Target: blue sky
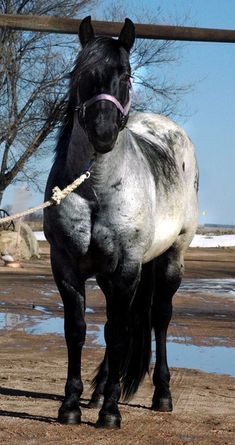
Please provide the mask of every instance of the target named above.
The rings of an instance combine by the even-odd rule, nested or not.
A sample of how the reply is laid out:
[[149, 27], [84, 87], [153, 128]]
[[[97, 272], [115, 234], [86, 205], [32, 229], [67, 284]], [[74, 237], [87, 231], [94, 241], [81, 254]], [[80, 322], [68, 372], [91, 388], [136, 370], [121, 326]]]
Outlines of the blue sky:
[[[190, 112], [190, 116], [186, 119], [177, 119], [178, 123], [182, 125], [195, 144], [200, 172], [200, 212], [199, 223], [214, 223], [235, 224], [235, 88], [235, 44], [207, 43], [195, 43], [184, 43], [180, 64], [170, 69], [169, 75], [174, 76], [176, 80], [186, 84], [194, 83], [194, 89], [184, 99], [186, 105]], [[132, 19], [133, 4], [136, 11], [140, 11], [144, 8], [151, 12], [156, 13], [156, 8], [160, 5], [165, 17], [188, 17], [185, 25], [202, 27], [235, 29], [235, 1], [231, 0], [160, 0], [148, 0], [147, 5], [145, 1], [133, 1], [135, 2], [124, 1], [126, 13]], [[34, 205], [43, 201], [43, 196], [37, 193], [28, 205]], [[11, 202], [12, 196], [11, 190], [5, 195], [2, 206]], [[100, 0], [101, 9], [110, 3], [110, 2]], [[169, 24], [173, 23], [173, 19], [169, 20]], [[100, 12], [99, 19], [103, 18]], [[161, 16], [158, 20], [161, 24]]]

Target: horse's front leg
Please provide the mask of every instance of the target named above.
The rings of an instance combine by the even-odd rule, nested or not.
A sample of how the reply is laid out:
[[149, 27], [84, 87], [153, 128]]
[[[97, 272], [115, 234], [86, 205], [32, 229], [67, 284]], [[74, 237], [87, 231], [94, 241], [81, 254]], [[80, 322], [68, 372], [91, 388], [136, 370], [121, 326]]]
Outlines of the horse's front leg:
[[121, 368], [125, 354], [125, 349], [127, 342], [127, 331], [129, 307], [137, 289], [140, 277], [140, 266], [136, 265], [132, 268], [128, 268], [125, 272], [117, 274], [113, 280], [109, 280], [109, 285], [103, 286], [105, 293], [107, 304], [107, 321], [105, 328], [106, 351], [108, 363], [108, 375], [104, 390], [104, 400], [102, 408], [99, 413], [99, 416], [96, 427], [116, 428], [120, 428], [121, 422], [121, 415], [118, 407], [118, 403], [121, 394], [120, 381]]
[[52, 256], [52, 268], [55, 280], [63, 301], [64, 307], [64, 323], [65, 337], [67, 346], [68, 358], [68, 364], [67, 379], [65, 387], [65, 397], [59, 410], [58, 419], [60, 423], [67, 424], [79, 424], [81, 421], [80, 399], [83, 389], [83, 384], [81, 378], [81, 358], [82, 348], [85, 342], [86, 326], [84, 318], [85, 306], [85, 284], [83, 280], [79, 281], [70, 270], [67, 274], [65, 261], [62, 266], [58, 265], [58, 257], [55, 261]]
[[[88, 407], [91, 408], [101, 408], [103, 404], [104, 398], [104, 390], [107, 382], [109, 365], [108, 367], [108, 355], [106, 349], [105, 353], [104, 358], [97, 370], [97, 374], [92, 381], [92, 388], [94, 388]], [[98, 275], [96, 278], [97, 282], [107, 299], [111, 295], [113, 287], [111, 280], [104, 277]]]

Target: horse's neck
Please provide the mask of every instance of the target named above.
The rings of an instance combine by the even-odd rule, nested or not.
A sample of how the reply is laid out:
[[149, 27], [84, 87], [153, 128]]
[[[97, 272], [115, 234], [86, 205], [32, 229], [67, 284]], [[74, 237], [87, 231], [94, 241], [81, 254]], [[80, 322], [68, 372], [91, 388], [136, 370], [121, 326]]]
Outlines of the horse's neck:
[[80, 125], [78, 121], [77, 115], [75, 115], [73, 127], [68, 148], [67, 153], [65, 166], [64, 167], [69, 177], [74, 180], [75, 178], [79, 176], [87, 169], [94, 152], [93, 148], [88, 139], [85, 132]]
[[[124, 158], [126, 134], [127, 130], [125, 129], [119, 133], [115, 146], [111, 151], [105, 154], [96, 154], [95, 162], [92, 167], [91, 177], [93, 186], [100, 191], [110, 183], [114, 182], [122, 174], [122, 170], [125, 162]], [[94, 150], [88, 139], [86, 134], [80, 126], [77, 117], [74, 118], [74, 123], [69, 145], [67, 153], [65, 169], [69, 178], [73, 180], [88, 168], [91, 160], [94, 156]]]
[[125, 141], [127, 136], [126, 133], [127, 129], [125, 129], [119, 133], [117, 140], [113, 149], [109, 152], [105, 154], [96, 154], [96, 160], [92, 169], [91, 179], [93, 185], [97, 192], [106, 192], [108, 187], [117, 182], [124, 176], [124, 171], [126, 167], [125, 147], [126, 147]]

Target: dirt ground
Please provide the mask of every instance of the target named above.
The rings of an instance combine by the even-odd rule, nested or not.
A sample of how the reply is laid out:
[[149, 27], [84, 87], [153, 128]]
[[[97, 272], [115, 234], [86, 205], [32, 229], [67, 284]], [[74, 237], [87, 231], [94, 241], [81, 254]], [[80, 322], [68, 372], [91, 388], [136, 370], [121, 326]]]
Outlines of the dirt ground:
[[[147, 377], [133, 400], [129, 403], [120, 403], [122, 418], [122, 427], [119, 431], [96, 429], [94, 426], [97, 419], [97, 410], [87, 408], [90, 394], [89, 382], [105, 350], [89, 339], [83, 352], [83, 379], [85, 388], [82, 401], [82, 424], [78, 426], [65, 426], [57, 423], [57, 411], [62, 399], [66, 374], [66, 349], [63, 336], [53, 334], [33, 335], [35, 313], [39, 314], [42, 321], [46, 310], [59, 319], [63, 314], [59, 297], [56, 291], [48, 295], [48, 289], [55, 288], [51, 274], [47, 243], [41, 243], [41, 259], [23, 263], [23, 268], [15, 270], [0, 265], [0, 308], [3, 315], [17, 318], [17, 325], [11, 317], [10, 322], [1, 325], [0, 354], [0, 445], [47, 445], [51, 444], [60, 445], [68, 444], [157, 445], [196, 444], [215, 445], [235, 445], [235, 379], [229, 376], [212, 374], [185, 368], [171, 368], [171, 384], [174, 407], [173, 413], [157, 413], [150, 410], [152, 393], [151, 375]], [[200, 346], [206, 345], [211, 347], [222, 345], [230, 348], [235, 346], [235, 304], [232, 298], [222, 298], [212, 294], [179, 292], [174, 299], [174, 314], [169, 333], [180, 342]], [[190, 249], [187, 254], [186, 263], [186, 278], [235, 278], [235, 249]], [[87, 306], [95, 312], [90, 311], [87, 315], [88, 324], [96, 329], [98, 323], [102, 324], [105, 320], [104, 299], [100, 291], [94, 286], [88, 286]]]

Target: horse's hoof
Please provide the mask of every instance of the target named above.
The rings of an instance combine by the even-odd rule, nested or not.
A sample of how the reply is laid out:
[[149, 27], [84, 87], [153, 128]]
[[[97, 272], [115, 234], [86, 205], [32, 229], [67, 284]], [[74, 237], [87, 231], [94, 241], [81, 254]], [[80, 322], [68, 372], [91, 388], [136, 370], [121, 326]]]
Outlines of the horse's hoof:
[[166, 412], [171, 412], [173, 409], [172, 401], [171, 398], [158, 398], [160, 399], [153, 400], [151, 409], [155, 411]]
[[121, 426], [121, 418], [120, 414], [119, 416], [108, 414], [99, 414], [99, 416], [98, 420], [96, 424], [96, 428], [119, 429]]
[[81, 414], [80, 410], [75, 410], [73, 411], [59, 411], [58, 418], [59, 423], [64, 424], [68, 424], [73, 425], [82, 423], [81, 422]]
[[102, 395], [98, 395], [96, 396], [92, 396], [91, 400], [90, 401], [87, 406], [89, 409], [94, 408], [102, 408], [104, 399], [104, 396]]

